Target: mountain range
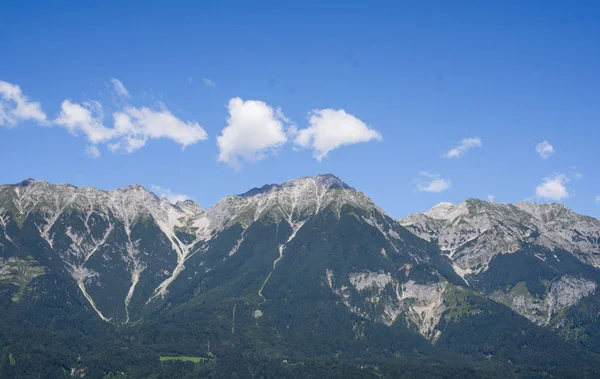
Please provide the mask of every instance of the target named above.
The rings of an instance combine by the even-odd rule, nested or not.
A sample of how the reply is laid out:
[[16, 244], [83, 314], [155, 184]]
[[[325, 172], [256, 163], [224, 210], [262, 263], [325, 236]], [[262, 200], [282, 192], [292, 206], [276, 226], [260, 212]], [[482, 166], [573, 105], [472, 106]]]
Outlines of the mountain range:
[[[0, 377], [198, 377], [302, 377], [415, 377], [597, 376], [600, 372], [600, 221], [571, 211], [563, 205], [527, 203], [507, 204], [471, 199], [459, 204], [441, 203], [429, 211], [394, 220], [364, 194], [331, 175], [318, 175], [253, 189], [243, 194], [225, 197], [207, 210], [189, 199], [172, 204], [138, 185], [108, 191], [28, 179], [15, 185], [0, 185]], [[194, 357], [204, 363], [187, 362], [176, 357]]]

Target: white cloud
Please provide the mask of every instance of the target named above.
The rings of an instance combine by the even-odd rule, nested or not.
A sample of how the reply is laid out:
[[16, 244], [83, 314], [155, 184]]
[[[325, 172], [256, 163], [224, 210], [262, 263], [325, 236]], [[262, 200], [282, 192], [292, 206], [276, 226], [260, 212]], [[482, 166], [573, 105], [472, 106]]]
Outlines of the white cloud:
[[229, 116], [227, 120], [227, 125], [217, 139], [219, 150], [218, 160], [228, 164], [237, 169], [240, 167], [240, 158], [248, 161], [253, 162], [263, 159], [287, 141], [284, 124], [289, 122], [279, 109], [274, 109], [264, 102], [251, 100], [245, 101], [237, 97], [230, 100], [228, 106]]
[[[103, 107], [99, 102], [93, 101], [84, 102], [80, 104], [65, 99], [61, 105], [61, 111], [51, 123], [62, 127], [75, 136], [83, 135], [92, 144], [85, 149], [88, 155], [95, 158], [100, 156], [100, 152], [96, 145], [102, 143], [106, 143], [112, 152], [120, 150], [128, 152], [133, 152], [144, 146], [149, 139], [170, 139], [184, 148], [197, 142], [208, 139], [206, 131], [195, 121], [183, 121], [175, 116], [163, 106], [161, 110], [153, 110], [146, 107], [137, 107], [128, 106], [113, 114], [114, 124], [111, 128], [104, 125]], [[18, 86], [0, 80], [0, 126], [13, 126], [20, 120], [34, 120], [44, 124], [51, 124], [46, 122], [46, 116], [38, 102], [30, 102]], [[122, 97], [130, 96], [123, 83], [116, 78], [112, 78], [111, 82], [116, 92]]]
[[469, 150], [473, 148], [482, 147], [482, 140], [478, 137], [473, 137], [471, 138], [466, 138], [460, 141], [458, 145], [454, 148], [450, 150], [441, 157], [445, 158], [458, 158], [462, 156]]
[[67, 129], [71, 134], [76, 135], [82, 134], [86, 136], [91, 143], [94, 144], [105, 142], [111, 139], [115, 136], [115, 131], [104, 126], [102, 120], [103, 119], [102, 106], [96, 102], [86, 102], [81, 105], [73, 103], [69, 100], [64, 100], [61, 106], [61, 111], [59, 115], [54, 121], [54, 123]]
[[101, 155], [100, 151], [97, 146], [93, 145], [90, 145], [86, 147], [86, 153], [89, 157], [94, 158], [99, 158]]
[[569, 196], [569, 193], [566, 184], [569, 180], [567, 176], [562, 174], [556, 174], [549, 177], [544, 178], [542, 183], [536, 187], [536, 194], [537, 198], [544, 200], [548, 200], [559, 201]]
[[600, 195], [597, 195], [595, 198], [595, 202], [598, 204], [600, 204]]
[[114, 153], [119, 151], [123, 151], [128, 153], [132, 153], [142, 148], [146, 144], [147, 140], [146, 138], [142, 138], [131, 136], [127, 136], [122, 138], [116, 142], [108, 144], [108, 149]]
[[111, 78], [110, 80], [116, 93], [121, 97], [124, 98], [130, 98], [130, 95], [128, 91], [120, 80], [116, 78]]
[[45, 124], [46, 120], [46, 114], [42, 111], [40, 102], [31, 102], [23, 93], [19, 86], [4, 81], [0, 81], [0, 126], [14, 127], [19, 121], [32, 120], [40, 123]]
[[571, 177], [577, 179], [581, 179], [585, 176], [580, 172], [578, 171], [576, 166], [572, 166], [568, 169], [571, 171], [570, 174]]
[[191, 198], [185, 194], [181, 194], [175, 193], [169, 189], [161, 187], [157, 185], [152, 185], [151, 188], [152, 192], [153, 192], [160, 198], [165, 198], [170, 202], [174, 204], [178, 202], [179, 201], [183, 201], [188, 200]]
[[131, 153], [143, 147], [149, 139], [169, 139], [179, 144], [184, 148], [197, 142], [208, 138], [206, 131], [198, 123], [182, 121], [165, 109], [157, 111], [144, 107], [139, 108], [131, 107], [126, 107], [123, 111], [114, 113], [114, 125], [112, 129], [103, 125], [103, 108], [98, 102], [86, 102], [82, 104], [77, 104], [65, 99], [62, 104], [59, 116], [55, 119], [54, 123], [65, 128], [73, 135], [83, 134], [94, 145], [100, 143], [107, 143], [111, 151], [124, 151]]
[[541, 158], [546, 159], [550, 157], [551, 155], [555, 153], [555, 151], [553, 147], [548, 141], [544, 140], [536, 145], [535, 149], [538, 154], [539, 154]]
[[493, 194], [489, 194], [487, 197], [488, 201], [490, 202], [494, 202], [495, 198], [495, 195]]
[[111, 150], [124, 150], [128, 152], [132, 152], [144, 146], [148, 139], [169, 139], [179, 144], [184, 148], [191, 145], [208, 138], [206, 131], [196, 122], [184, 121], [174, 116], [169, 110], [165, 109], [158, 111], [152, 110], [146, 107], [137, 108], [135, 107], [126, 107], [123, 111], [114, 113], [114, 130], [117, 136], [121, 138], [116, 144], [111, 144]]
[[202, 81], [205, 86], [211, 88], [216, 86], [215, 82], [208, 78], [202, 78]]
[[[110, 150], [114, 152], [119, 150], [131, 153], [143, 147], [149, 139], [169, 139], [179, 144], [184, 148], [197, 142], [208, 138], [206, 131], [197, 122], [184, 121], [174, 116], [168, 109], [152, 110], [146, 107], [137, 108], [129, 106], [113, 114], [114, 125], [111, 129], [103, 125], [103, 109], [101, 104], [97, 102], [86, 102], [82, 104], [77, 104], [65, 99], [61, 106], [61, 112], [54, 122], [58, 125], [65, 127], [72, 135], [84, 134], [92, 144], [107, 143]], [[129, 97], [129, 94], [123, 84], [116, 78], [110, 79], [118, 94], [123, 97]]]
[[338, 110], [330, 109], [323, 109], [319, 110], [314, 110], [309, 113], [309, 127], [295, 132], [295, 144], [305, 148], [309, 148], [314, 150], [313, 155], [320, 162], [329, 152], [342, 146], [375, 140], [382, 140], [381, 134], [375, 130], [368, 127], [364, 122], [352, 115], [347, 113], [342, 109]]
[[426, 171], [422, 171], [414, 181], [416, 185], [416, 189], [421, 192], [426, 192], [439, 193], [444, 191], [450, 188], [452, 184], [451, 181], [443, 178], [437, 173], [431, 173]]

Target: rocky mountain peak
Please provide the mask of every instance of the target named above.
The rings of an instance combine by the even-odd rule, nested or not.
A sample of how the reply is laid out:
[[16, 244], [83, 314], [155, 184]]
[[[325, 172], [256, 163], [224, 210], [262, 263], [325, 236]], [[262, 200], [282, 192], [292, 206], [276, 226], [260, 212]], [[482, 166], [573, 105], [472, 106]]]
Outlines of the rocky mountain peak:
[[249, 197], [271, 193], [285, 188], [303, 190], [301, 189], [307, 186], [311, 186], [322, 191], [332, 189], [353, 189], [337, 177], [331, 174], [321, 174], [313, 176], [309, 176], [291, 180], [280, 184], [268, 184], [258, 188], [254, 188], [238, 196]]
[[175, 204], [176, 207], [186, 213], [192, 215], [197, 215], [201, 214], [205, 211], [203, 207], [199, 204], [192, 200], [188, 199], [188, 200], [181, 201], [177, 201]]
[[36, 180], [32, 178], [28, 178], [20, 182], [15, 185], [16, 186], [24, 187], [29, 186], [35, 183], [36, 181]]
[[464, 215], [468, 213], [468, 209], [465, 203], [460, 204], [456, 205], [452, 203], [447, 202], [443, 202], [438, 204], [429, 210], [423, 213], [426, 216], [434, 219], [441, 220], [452, 220], [460, 215]]
[[141, 185], [139, 184], [131, 184], [133, 185], [128, 185], [120, 188], [115, 191], [124, 192], [150, 192]]
[[571, 217], [575, 215], [574, 213], [565, 206], [561, 204], [553, 203], [544, 203], [540, 204], [533, 202], [526, 202], [522, 201], [515, 204], [515, 206], [521, 210], [542, 221], [547, 222], [560, 217]]
[[579, 259], [595, 266], [600, 266], [598, 255], [600, 251], [600, 221], [589, 217], [580, 215], [559, 204], [541, 204], [521, 202], [516, 204], [505, 204], [475, 199], [469, 199], [459, 204], [441, 203], [423, 213], [416, 213], [398, 221], [417, 236], [436, 243], [455, 263], [460, 270], [485, 270], [491, 259], [498, 254], [515, 252], [527, 245], [531, 244], [552, 250], [559, 249], [574, 252]]
[[319, 175], [299, 178], [279, 184], [272, 184], [253, 189], [241, 195], [226, 197], [209, 210], [210, 214], [218, 210], [220, 214], [234, 212], [248, 219], [255, 220], [269, 212], [277, 218], [285, 218], [291, 223], [318, 213], [324, 209], [332, 206], [335, 211], [339, 211], [343, 205], [347, 204], [368, 210], [377, 208], [367, 196], [346, 184], [337, 177], [330, 174]]

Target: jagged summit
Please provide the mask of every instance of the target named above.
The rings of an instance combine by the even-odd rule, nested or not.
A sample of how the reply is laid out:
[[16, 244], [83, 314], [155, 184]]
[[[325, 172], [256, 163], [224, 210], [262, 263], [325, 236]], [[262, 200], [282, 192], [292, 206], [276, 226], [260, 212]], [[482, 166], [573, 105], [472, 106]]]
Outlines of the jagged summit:
[[434, 241], [454, 262], [459, 269], [470, 271], [486, 270], [488, 264], [497, 254], [510, 253], [520, 250], [524, 245], [531, 244], [552, 250], [560, 249], [572, 252], [583, 262], [600, 267], [600, 221], [587, 216], [580, 215], [560, 204], [539, 204], [531, 202], [520, 202], [516, 204], [506, 204], [476, 199], [469, 199], [459, 204], [440, 203], [427, 212], [413, 214], [398, 221], [417, 236], [430, 241]]
[[306, 185], [307, 183], [311, 183], [320, 189], [332, 189], [336, 188], [343, 189], [353, 189], [336, 176], [332, 174], [319, 174], [319, 175], [303, 177], [287, 181], [280, 184], [268, 184], [261, 187], [256, 187], [238, 196], [250, 197], [271, 192], [282, 188], [291, 187], [300, 187]]
[[[259, 197], [282, 191], [303, 192], [309, 187], [318, 192], [325, 192], [329, 190], [339, 189], [356, 191], [333, 174], [319, 174], [319, 175], [303, 177], [287, 181], [280, 184], [268, 184], [261, 187], [254, 188], [242, 194], [229, 196], [223, 199], [236, 197], [247, 198]], [[159, 202], [163, 199], [140, 184], [133, 184], [110, 190], [103, 190], [87, 186], [79, 187], [69, 184], [54, 184], [43, 180], [39, 180], [28, 178], [16, 184], [6, 185], [0, 185], [0, 190], [4, 187], [28, 187], [27, 192], [31, 191], [30, 196], [50, 191], [60, 191], [60, 189], [89, 194], [94, 193], [107, 195], [116, 193], [123, 194], [129, 194], [136, 193], [140, 197], [144, 198], [153, 197]], [[178, 208], [193, 209], [194, 214], [204, 210], [200, 205], [192, 200], [182, 201], [172, 204]]]
[[126, 192], [129, 191], [139, 191], [152, 192], [148, 190], [143, 186], [139, 184], [132, 184], [130, 185], [129, 185], [116, 189], [116, 191]]
[[90, 262], [106, 252], [95, 254], [101, 249], [108, 249], [113, 238], [120, 234], [123, 244], [118, 251], [129, 275], [129, 291], [124, 303], [124, 321], [129, 321], [129, 306], [141, 274], [151, 269], [140, 245], [145, 241], [136, 234], [141, 225], [151, 222], [176, 256], [176, 265], [160, 272], [161, 282], [155, 283], [154, 292], [145, 300], [150, 302], [168, 293], [172, 283], [178, 278], [190, 257], [209, 246], [220, 233], [232, 226], [241, 229], [240, 241], [228, 255], [233, 255], [244, 239], [244, 232], [257, 221], [266, 220], [287, 223], [292, 231], [291, 240], [308, 219], [327, 209], [340, 217], [342, 208], [347, 205], [362, 210], [361, 216], [365, 222], [379, 229], [386, 238], [398, 238], [394, 231], [394, 221], [381, 215], [380, 211], [368, 197], [347, 185], [334, 175], [319, 175], [312, 177], [306, 177], [249, 191], [243, 195], [227, 196], [206, 210], [192, 200], [180, 201], [174, 204], [157, 196], [140, 185], [131, 185], [107, 191], [92, 188], [48, 183], [44, 181], [28, 181], [26, 186], [10, 185], [0, 186], [0, 222], [3, 231], [10, 219], [20, 220], [38, 232], [49, 248], [58, 254], [85, 297], [101, 319], [108, 321], [110, 316], [92, 299], [86, 288], [93, 285], [97, 274], [90, 267]]
[[454, 212], [461, 207], [452, 203], [446, 202], [441, 202], [429, 210], [423, 213], [425, 215], [434, 219], [448, 219], [452, 217]]
[[[55, 184], [42, 180], [36, 180], [30, 178], [16, 184], [0, 185], [0, 198], [9, 196], [13, 199], [7, 203], [16, 206], [19, 213], [28, 213], [34, 208], [50, 209], [55, 210], [66, 208], [70, 206], [89, 207], [96, 209], [114, 208], [115, 204], [130, 209], [128, 213], [141, 211], [149, 211], [153, 208], [185, 208], [187, 213], [198, 214], [202, 206], [191, 201], [178, 207], [167, 200], [160, 197], [140, 184], [133, 184], [110, 190], [104, 190], [86, 186], [79, 187], [69, 184]], [[5, 210], [13, 208], [4, 203]]]
[[[226, 197], [209, 209], [208, 213], [219, 218], [225, 217], [231, 219], [242, 217], [248, 222], [255, 220], [267, 214], [271, 214], [277, 219], [285, 219], [292, 223], [318, 213], [324, 209], [330, 207], [338, 213], [342, 207], [347, 204], [367, 210], [378, 209], [375, 205], [367, 196], [351, 187], [332, 174], [324, 174], [299, 178], [279, 184], [272, 184], [253, 189], [245, 193]], [[231, 214], [238, 215], [232, 218]]]
[[22, 181], [14, 184], [0, 185], [0, 187], [6, 186], [15, 187], [28, 187], [33, 186], [48, 185], [63, 186], [63, 187], [78, 188], [75, 186], [70, 184], [64, 183], [66, 184], [52, 184], [44, 180], [37, 180], [32, 178], [28, 178]]
[[19, 186], [23, 187], [31, 185], [35, 183], [36, 181], [36, 180], [32, 178], [28, 178], [16, 184], [13, 185], [15, 186]]
[[331, 205], [338, 213], [343, 205], [348, 204], [368, 210], [378, 209], [368, 197], [344, 183], [336, 176], [327, 174], [295, 179], [279, 184], [274, 184], [253, 189], [241, 195], [227, 196], [207, 210], [192, 200], [180, 201], [174, 205], [138, 184], [129, 185], [121, 188], [105, 191], [91, 187], [77, 187], [66, 184], [53, 184], [43, 181], [28, 179], [17, 185], [0, 185], [0, 196], [3, 206], [0, 211], [26, 215], [37, 209], [46, 214], [48, 219], [53, 219], [68, 209], [74, 208], [88, 212], [102, 212], [109, 211], [126, 224], [144, 215], [149, 215], [170, 230], [175, 226], [194, 225], [197, 235], [204, 236], [234, 223], [240, 222], [246, 225], [268, 214], [292, 223], [318, 213]]
[[399, 220], [401, 223], [405, 223], [419, 216], [426, 216], [433, 219], [440, 220], [452, 220], [470, 214], [491, 212], [498, 211], [517, 211], [513, 208], [526, 213], [533, 217], [544, 220], [548, 220], [563, 213], [574, 213], [563, 204], [553, 203], [541, 203], [520, 201], [514, 204], [506, 203], [502, 203], [474, 198], [470, 198], [458, 204], [447, 202], [441, 202], [425, 212], [418, 212]]
[[144, 214], [163, 221], [167, 225], [195, 223], [203, 217], [202, 230], [218, 230], [230, 224], [242, 220], [246, 223], [251, 222], [269, 213], [274, 215], [276, 219], [284, 218], [291, 222], [318, 213], [323, 209], [333, 205], [338, 211], [346, 203], [366, 209], [374, 209], [375, 205], [363, 194], [355, 190], [333, 175], [325, 174], [291, 180], [281, 184], [274, 184], [253, 189], [241, 195], [227, 196], [207, 210], [192, 200], [188, 200], [172, 204], [137, 183], [120, 188], [106, 191], [90, 187], [77, 187], [66, 184], [53, 184], [43, 181], [28, 179], [17, 185], [8, 185], [0, 186], [0, 200], [3, 200], [3, 212], [10, 211], [16, 214], [28, 214], [34, 210], [41, 210], [49, 215], [57, 215], [70, 208], [93, 211], [102, 211], [109, 210], [120, 219], [127, 221], [137, 218]]
[[522, 201], [515, 204], [516, 207], [525, 212], [541, 220], [546, 221], [550, 221], [562, 215], [567, 216], [571, 214], [575, 215], [575, 213], [565, 206], [561, 204], [555, 203], [544, 203], [526, 202]]
[[175, 204], [176, 207], [187, 213], [194, 214], [200, 214], [204, 212], [205, 211], [203, 207], [201, 205], [194, 201], [190, 199], [187, 200], [179, 201], [178, 200]]
[[32, 178], [28, 178], [16, 184], [0, 185], [0, 188], [5, 187], [23, 187], [42, 188], [56, 190], [61, 188], [86, 191], [94, 191], [107, 193], [116, 192], [130, 192], [132, 191], [153, 193], [139, 184], [133, 184], [114, 189], [108, 191], [95, 188], [95, 187], [84, 186], [80, 187], [67, 183], [50, 183], [44, 180], [37, 180]]

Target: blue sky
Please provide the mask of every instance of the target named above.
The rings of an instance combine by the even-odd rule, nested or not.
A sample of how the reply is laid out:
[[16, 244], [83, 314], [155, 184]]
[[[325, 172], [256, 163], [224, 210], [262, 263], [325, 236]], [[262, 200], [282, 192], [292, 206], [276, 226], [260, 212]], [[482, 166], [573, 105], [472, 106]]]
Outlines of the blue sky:
[[[5, 82], [0, 103], [0, 183], [15, 183], [27, 177], [109, 189], [134, 183], [159, 187], [190, 196], [207, 208], [226, 195], [306, 175], [332, 173], [368, 195], [394, 218], [425, 210], [442, 201], [459, 202], [470, 197], [486, 198], [491, 194], [498, 202], [559, 201], [579, 212], [600, 218], [600, 151], [600, 3], [581, 1], [338, 2], [305, 1], [283, 5], [279, 2], [96, 2], [91, 6], [79, 1], [0, 2], [0, 81]], [[442, 157], [467, 138], [468, 150], [454, 158]], [[535, 147], [546, 140], [554, 152], [543, 158]], [[118, 79], [129, 94], [119, 93], [111, 79]], [[95, 158], [88, 153], [96, 149], [102, 155]]]

